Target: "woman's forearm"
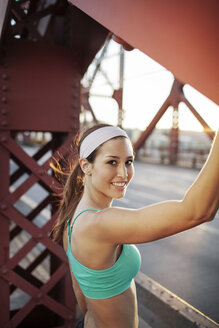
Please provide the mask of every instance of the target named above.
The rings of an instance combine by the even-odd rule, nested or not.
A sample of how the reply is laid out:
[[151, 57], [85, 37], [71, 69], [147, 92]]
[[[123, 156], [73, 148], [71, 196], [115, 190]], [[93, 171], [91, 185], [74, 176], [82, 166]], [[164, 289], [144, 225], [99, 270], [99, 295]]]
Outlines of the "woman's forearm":
[[219, 205], [219, 133], [218, 131], [213, 142], [210, 153], [206, 162], [197, 178], [187, 192], [185, 196], [184, 201], [192, 210], [192, 215], [199, 220], [207, 221], [212, 219], [215, 215]]

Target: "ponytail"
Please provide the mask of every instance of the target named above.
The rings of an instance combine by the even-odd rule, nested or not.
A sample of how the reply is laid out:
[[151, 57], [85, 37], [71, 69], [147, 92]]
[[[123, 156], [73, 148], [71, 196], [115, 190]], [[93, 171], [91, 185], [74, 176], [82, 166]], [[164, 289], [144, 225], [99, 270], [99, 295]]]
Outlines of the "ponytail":
[[[63, 196], [60, 204], [58, 217], [51, 231], [50, 236], [55, 242], [59, 242], [63, 239], [63, 234], [67, 226], [67, 219], [72, 217], [77, 206], [83, 195], [84, 189], [85, 176], [81, 168], [78, 159], [73, 168], [69, 167], [70, 175], [63, 171], [58, 161], [56, 161], [56, 166], [51, 163], [50, 165], [58, 179], [59, 180], [63, 180], [59, 178], [67, 175], [67, 179], [65, 183], [62, 196]], [[111, 125], [105, 124], [99, 124], [92, 127], [85, 131], [81, 137], [76, 140], [75, 145], [75, 149], [79, 155], [80, 146], [84, 139], [88, 135], [92, 132], [100, 128], [105, 127]], [[99, 145], [87, 158], [88, 162], [92, 163], [94, 160], [100, 147]]]
[[[50, 237], [56, 242], [60, 242], [62, 239], [63, 233], [66, 228], [67, 224], [67, 219], [72, 217], [77, 205], [81, 198], [83, 194], [84, 188], [84, 174], [80, 166], [79, 162], [77, 162], [68, 177], [65, 184], [63, 192], [63, 198], [59, 210], [59, 214], [56, 222], [52, 229]], [[55, 171], [60, 173], [60, 171], [53, 167]]]

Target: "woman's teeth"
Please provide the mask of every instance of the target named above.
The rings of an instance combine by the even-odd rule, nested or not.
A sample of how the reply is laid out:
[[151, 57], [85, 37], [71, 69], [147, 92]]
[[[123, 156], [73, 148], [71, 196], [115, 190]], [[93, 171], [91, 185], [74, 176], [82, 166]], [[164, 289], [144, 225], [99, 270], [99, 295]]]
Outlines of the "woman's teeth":
[[126, 183], [112, 183], [113, 185], [121, 187], [125, 186]]

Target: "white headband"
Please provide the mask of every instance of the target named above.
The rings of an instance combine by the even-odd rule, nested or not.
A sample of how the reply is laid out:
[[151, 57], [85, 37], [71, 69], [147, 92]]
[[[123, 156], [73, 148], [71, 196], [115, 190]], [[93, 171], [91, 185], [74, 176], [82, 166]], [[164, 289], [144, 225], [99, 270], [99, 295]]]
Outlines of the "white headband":
[[81, 143], [79, 157], [82, 158], [86, 158], [99, 146], [105, 142], [115, 137], [122, 136], [129, 138], [125, 131], [117, 127], [111, 126], [105, 126], [107, 127], [100, 128], [94, 131], [87, 136]]

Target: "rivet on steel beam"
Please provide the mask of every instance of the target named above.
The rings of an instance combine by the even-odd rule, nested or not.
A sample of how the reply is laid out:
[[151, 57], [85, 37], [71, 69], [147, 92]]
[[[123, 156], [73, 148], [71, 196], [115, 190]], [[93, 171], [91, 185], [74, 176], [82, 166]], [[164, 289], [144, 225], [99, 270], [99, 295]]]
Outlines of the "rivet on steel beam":
[[9, 79], [8, 78], [8, 74], [3, 73], [2, 75], [2, 79], [5, 80]]
[[7, 103], [7, 98], [6, 97], [2, 97], [1, 100], [2, 103]]
[[72, 320], [73, 319], [73, 315], [71, 314], [69, 315], [68, 316], [68, 320]]
[[7, 90], [8, 92], [8, 87], [5, 85], [2, 86], [2, 91], [6, 92]]
[[43, 239], [43, 234], [41, 233], [39, 233], [37, 237], [39, 240]]
[[6, 266], [5, 266], [0, 269], [0, 273], [1, 275], [5, 275], [8, 274], [8, 270]]
[[42, 177], [44, 174], [45, 173], [43, 168], [41, 168], [39, 169], [39, 173]]
[[1, 123], [1, 125], [5, 127], [8, 126], [8, 121], [7, 120], [3, 120]]
[[6, 136], [2, 136], [0, 140], [1, 140], [1, 143], [5, 143], [8, 142], [8, 138]]
[[78, 80], [77, 82], [73, 82], [72, 85], [72, 87], [76, 88], [80, 86], [80, 84]]
[[78, 115], [79, 116], [77, 113], [73, 113], [72, 115], [73, 119], [78, 119]]
[[38, 300], [41, 299], [42, 299], [43, 295], [42, 291], [41, 293], [40, 291], [36, 296]]
[[73, 103], [72, 106], [73, 110], [78, 110], [79, 106], [78, 104]]
[[8, 204], [2, 203], [0, 207], [2, 211], [3, 209], [3, 211], [6, 210], [8, 208], [7, 205]]
[[71, 125], [71, 129], [77, 129], [77, 125], [78, 124], [74, 123]]
[[3, 115], [7, 115], [8, 114], [8, 110], [6, 108], [2, 108], [4, 109], [1, 109], [1, 114]]

